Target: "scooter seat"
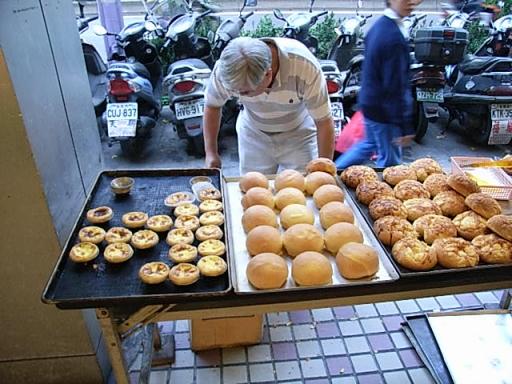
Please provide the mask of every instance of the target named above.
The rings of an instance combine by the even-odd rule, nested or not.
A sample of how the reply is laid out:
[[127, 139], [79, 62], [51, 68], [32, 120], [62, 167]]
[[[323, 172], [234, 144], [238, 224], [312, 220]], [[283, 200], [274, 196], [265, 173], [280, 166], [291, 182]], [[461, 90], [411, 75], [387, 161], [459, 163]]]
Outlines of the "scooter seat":
[[199, 59], [195, 58], [190, 58], [188, 59], [184, 59], [173, 62], [175, 63], [170, 64], [169, 68], [168, 73], [173, 75], [185, 72], [189, 72], [190, 70], [197, 69], [209, 69], [209, 66], [203, 61]]
[[151, 75], [148, 69], [142, 64], [138, 62], [133, 62], [129, 64], [131, 65], [133, 70], [139, 75], [147, 79], [151, 79]]
[[458, 65], [460, 71], [466, 74], [472, 75], [477, 74], [483, 71], [487, 67], [495, 63], [504, 60], [500, 57], [488, 56], [466, 56], [465, 60]]

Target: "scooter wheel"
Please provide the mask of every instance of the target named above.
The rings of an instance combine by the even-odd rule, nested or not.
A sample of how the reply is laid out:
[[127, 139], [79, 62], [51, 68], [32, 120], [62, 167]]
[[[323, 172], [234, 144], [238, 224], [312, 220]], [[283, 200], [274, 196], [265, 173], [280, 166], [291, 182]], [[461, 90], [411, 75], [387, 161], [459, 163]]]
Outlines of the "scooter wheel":
[[464, 126], [469, 133], [472, 140], [477, 144], [487, 144], [488, 142], [491, 130], [491, 120], [489, 111], [488, 110], [483, 114], [474, 114], [466, 112], [463, 112]]
[[190, 143], [193, 154], [198, 157], [204, 157], [205, 155], [204, 143], [204, 139], [203, 135], [199, 135], [190, 138]]
[[415, 126], [415, 135], [414, 139], [417, 143], [421, 143], [422, 140], [426, 134], [428, 127], [428, 120], [424, 112], [422, 103], [416, 102], [414, 118], [413, 122]]
[[135, 138], [131, 139], [120, 141], [121, 150], [123, 154], [127, 157], [132, 158], [142, 157], [143, 155], [146, 140], [142, 138]]

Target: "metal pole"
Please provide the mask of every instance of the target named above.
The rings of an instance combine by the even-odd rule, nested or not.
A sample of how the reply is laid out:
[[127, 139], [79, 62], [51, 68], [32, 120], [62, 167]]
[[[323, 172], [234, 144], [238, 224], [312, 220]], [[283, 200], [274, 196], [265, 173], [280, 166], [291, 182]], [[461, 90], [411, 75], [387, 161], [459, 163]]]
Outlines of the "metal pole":
[[[120, 0], [98, 0], [97, 3], [98, 12], [100, 19], [102, 25], [106, 28], [108, 32], [113, 33], [118, 33], [124, 28], [123, 15], [122, 8]], [[110, 58], [113, 52], [113, 47], [115, 43], [115, 36], [104, 36], [104, 41], [107, 54], [107, 58], [111, 59]]]

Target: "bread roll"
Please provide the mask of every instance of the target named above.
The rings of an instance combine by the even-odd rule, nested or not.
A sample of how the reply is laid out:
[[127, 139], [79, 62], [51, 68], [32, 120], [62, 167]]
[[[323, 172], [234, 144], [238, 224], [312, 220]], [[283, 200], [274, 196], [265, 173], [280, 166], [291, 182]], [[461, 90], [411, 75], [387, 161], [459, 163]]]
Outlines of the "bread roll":
[[465, 203], [469, 208], [477, 213], [486, 219], [489, 219], [493, 216], [501, 214], [501, 207], [497, 201], [492, 197], [486, 193], [472, 193], [465, 198]]
[[492, 217], [487, 221], [487, 227], [492, 231], [507, 240], [512, 242], [512, 216], [508, 215], [496, 215]]
[[292, 276], [296, 284], [300, 286], [309, 286], [326, 285], [332, 283], [332, 274], [333, 272], [331, 264], [327, 257], [318, 252], [310, 251], [299, 253], [299, 255], [292, 261]]
[[269, 184], [268, 180], [266, 176], [259, 172], [248, 172], [241, 178], [239, 182], [239, 186], [242, 192], [246, 192], [253, 187], [257, 187], [268, 188]]
[[280, 210], [286, 206], [292, 204], [299, 204], [306, 205], [306, 198], [303, 192], [296, 188], [291, 187], [287, 187], [282, 189], [276, 194], [274, 199], [276, 208]]
[[430, 192], [431, 197], [434, 197], [441, 192], [451, 190], [447, 182], [448, 176], [444, 174], [440, 173], [435, 173], [430, 175], [424, 180], [423, 184], [425, 188]]
[[465, 197], [453, 190], [449, 191], [442, 191], [437, 194], [432, 200], [440, 207], [443, 215], [446, 216], [453, 217], [469, 209], [465, 204]]
[[356, 195], [358, 200], [363, 204], [368, 205], [374, 200], [378, 198], [387, 197], [394, 197], [394, 191], [387, 183], [379, 181], [363, 181], [357, 186], [356, 191]]
[[251, 206], [256, 205], [263, 205], [273, 209], [274, 207], [274, 198], [271, 191], [268, 189], [260, 187], [254, 187], [249, 189], [245, 195], [243, 195], [241, 202], [244, 210]]
[[422, 182], [425, 181], [428, 176], [432, 174], [443, 174], [442, 168], [439, 163], [435, 160], [431, 158], [421, 158], [412, 162], [410, 165], [411, 168], [416, 171], [417, 176], [418, 180]]
[[265, 225], [261, 225], [250, 230], [246, 239], [246, 246], [249, 254], [252, 256], [262, 253], [269, 253], [282, 254], [283, 243], [281, 233], [279, 230], [271, 226]]
[[249, 281], [256, 289], [273, 289], [282, 287], [285, 283], [288, 277], [288, 267], [286, 261], [281, 257], [273, 253], [261, 253], [252, 258], [247, 265], [246, 274]]
[[465, 197], [473, 193], [481, 192], [480, 188], [476, 182], [464, 174], [453, 174], [448, 177], [447, 182], [449, 186], [457, 192]]
[[457, 268], [472, 267], [478, 264], [479, 260], [479, 256], [476, 248], [468, 241], [458, 237], [454, 238], [446, 238], [436, 239], [431, 246], [430, 251], [434, 257], [437, 257], [438, 263], [445, 268]]
[[363, 243], [364, 239], [363, 235], [361, 231], [358, 227], [353, 224], [347, 223], [336, 223], [331, 226], [325, 231], [324, 236], [325, 247], [331, 254], [336, 255], [339, 249], [345, 244], [350, 242]]
[[326, 229], [335, 223], [341, 222], [354, 223], [354, 215], [352, 209], [343, 203], [334, 201], [336, 202], [330, 202], [324, 205], [319, 211], [320, 221], [323, 228]]
[[277, 217], [272, 209], [266, 206], [260, 205], [255, 205], [250, 207], [243, 213], [242, 218], [242, 224], [245, 232], [247, 233], [252, 229], [260, 225], [267, 225], [278, 228]]
[[358, 243], [348, 243], [341, 247], [337, 254], [336, 259], [337, 266], [342, 276], [347, 279], [357, 279], [374, 275], [379, 269], [379, 258], [375, 249], [367, 245]]
[[335, 178], [330, 174], [323, 172], [318, 171], [310, 173], [306, 177], [306, 191], [308, 195], [313, 195], [316, 190], [321, 186], [327, 184], [336, 185]]
[[305, 189], [305, 177], [299, 172], [295, 170], [290, 169], [286, 169], [276, 175], [274, 182], [274, 187], [275, 191], [279, 191], [285, 188], [290, 188], [288, 187], [296, 188], [303, 192]]
[[322, 208], [326, 204], [332, 201], [336, 201], [343, 202], [345, 197], [342, 189], [335, 185], [326, 184], [321, 186], [315, 191], [313, 195], [313, 199], [317, 208]]
[[281, 225], [285, 230], [293, 225], [303, 223], [310, 224], [314, 224], [315, 218], [314, 212], [308, 208], [304, 205], [298, 204], [292, 204], [283, 208], [283, 209], [280, 213], [280, 221]]
[[394, 188], [395, 197], [403, 201], [414, 198], [423, 198], [430, 199], [430, 194], [427, 190], [423, 185], [423, 184], [418, 181], [410, 180], [403, 180], [398, 183]]
[[292, 258], [305, 251], [313, 251], [322, 252], [324, 245], [323, 237], [319, 230], [310, 224], [296, 224], [286, 230], [283, 236], [283, 240], [284, 246], [288, 254]]
[[330, 159], [328, 158], [319, 157], [321, 158], [314, 159], [309, 162], [306, 167], [306, 169], [307, 173], [311, 173], [317, 171], [325, 172], [335, 176], [337, 171], [335, 163]]
[[397, 185], [400, 181], [407, 180], [417, 180], [417, 176], [415, 170], [406, 165], [397, 165], [388, 167], [383, 170], [383, 179], [388, 183], [393, 186]]

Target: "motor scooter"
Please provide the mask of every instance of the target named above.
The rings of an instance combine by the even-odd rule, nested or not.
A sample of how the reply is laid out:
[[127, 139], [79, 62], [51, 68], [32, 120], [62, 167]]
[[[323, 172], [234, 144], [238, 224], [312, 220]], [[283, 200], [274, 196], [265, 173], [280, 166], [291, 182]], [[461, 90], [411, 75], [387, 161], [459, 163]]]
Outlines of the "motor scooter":
[[508, 57], [512, 55], [512, 15], [505, 15], [492, 23], [492, 28], [488, 37], [474, 53], [475, 56], [491, 56]]

